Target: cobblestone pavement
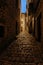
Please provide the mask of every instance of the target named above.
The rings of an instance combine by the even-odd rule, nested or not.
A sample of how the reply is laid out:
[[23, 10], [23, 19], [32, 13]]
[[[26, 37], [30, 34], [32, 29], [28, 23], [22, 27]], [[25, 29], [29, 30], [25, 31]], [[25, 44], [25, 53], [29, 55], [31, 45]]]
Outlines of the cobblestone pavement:
[[43, 65], [43, 54], [42, 54], [39, 44], [41, 44], [37, 42], [36, 43], [35, 38], [31, 37], [33, 36], [31, 35], [26, 32], [22, 32], [17, 36], [17, 41], [16, 39], [13, 43], [12, 42], [10, 46], [9, 44], [9, 47], [4, 51], [0, 57], [0, 65]]

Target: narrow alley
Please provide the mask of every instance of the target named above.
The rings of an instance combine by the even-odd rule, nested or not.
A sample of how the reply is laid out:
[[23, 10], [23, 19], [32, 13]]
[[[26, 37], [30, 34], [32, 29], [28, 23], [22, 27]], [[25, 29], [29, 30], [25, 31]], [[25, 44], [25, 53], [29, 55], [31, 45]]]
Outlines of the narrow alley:
[[10, 44], [12, 45], [9, 45], [7, 49], [4, 51], [0, 57], [0, 65], [43, 65], [43, 57], [40, 56], [42, 56], [41, 53], [42, 55], [41, 50], [39, 44], [41, 44], [37, 42], [34, 37], [31, 36], [33, 35], [31, 35], [25, 31], [26, 32], [22, 32], [18, 35], [17, 36], [17, 40], [15, 40], [15, 41]]
[[0, 65], [43, 65], [43, 0], [0, 0]]

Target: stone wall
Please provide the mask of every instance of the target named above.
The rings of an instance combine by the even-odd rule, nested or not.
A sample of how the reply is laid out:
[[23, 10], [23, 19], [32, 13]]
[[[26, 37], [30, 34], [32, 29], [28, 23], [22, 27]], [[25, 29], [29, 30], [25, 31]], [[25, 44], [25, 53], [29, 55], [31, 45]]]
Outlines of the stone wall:
[[43, 42], [43, 1], [41, 0], [40, 1], [40, 2], [35, 13], [35, 37], [38, 38], [38, 36], [37, 31], [38, 33], [37, 29], [37, 25], [38, 23], [37, 19], [41, 12], [40, 22], [41, 32], [41, 39], [40, 37], [42, 44]]
[[[2, 43], [5, 43], [9, 41], [9, 42], [14, 38], [16, 37], [16, 19], [19, 20], [19, 17], [18, 19], [19, 15], [19, 14], [16, 13], [21, 12], [17, 10], [16, 7], [16, 0], [5, 0], [7, 1], [3, 0], [0, 0], [0, 26], [3, 26], [4, 28], [4, 34], [3, 35], [5, 36], [1, 37], [0, 38], [0, 47], [2, 44], [5, 45]], [[1, 32], [1, 27], [0, 30]], [[19, 23], [18, 22], [18, 24], [19, 24]], [[17, 16], [17, 15], [18, 15], [18, 16]]]

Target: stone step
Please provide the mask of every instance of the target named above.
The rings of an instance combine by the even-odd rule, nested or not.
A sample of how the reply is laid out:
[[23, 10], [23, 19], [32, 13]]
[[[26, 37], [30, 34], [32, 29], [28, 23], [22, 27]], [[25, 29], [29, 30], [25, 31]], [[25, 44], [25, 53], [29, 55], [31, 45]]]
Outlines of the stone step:
[[1, 64], [6, 65], [37, 65], [34, 63], [27, 63], [15, 62], [11, 63], [13, 62], [4, 61], [3, 63], [0, 63], [0, 65], [3, 65]]

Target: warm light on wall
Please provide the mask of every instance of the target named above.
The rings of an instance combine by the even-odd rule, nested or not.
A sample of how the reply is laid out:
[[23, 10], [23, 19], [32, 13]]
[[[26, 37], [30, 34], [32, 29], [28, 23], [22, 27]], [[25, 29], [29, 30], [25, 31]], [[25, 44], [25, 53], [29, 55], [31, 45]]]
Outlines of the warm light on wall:
[[25, 29], [25, 14], [21, 14], [21, 19], [20, 17], [21, 23], [22, 31], [26, 30]]

